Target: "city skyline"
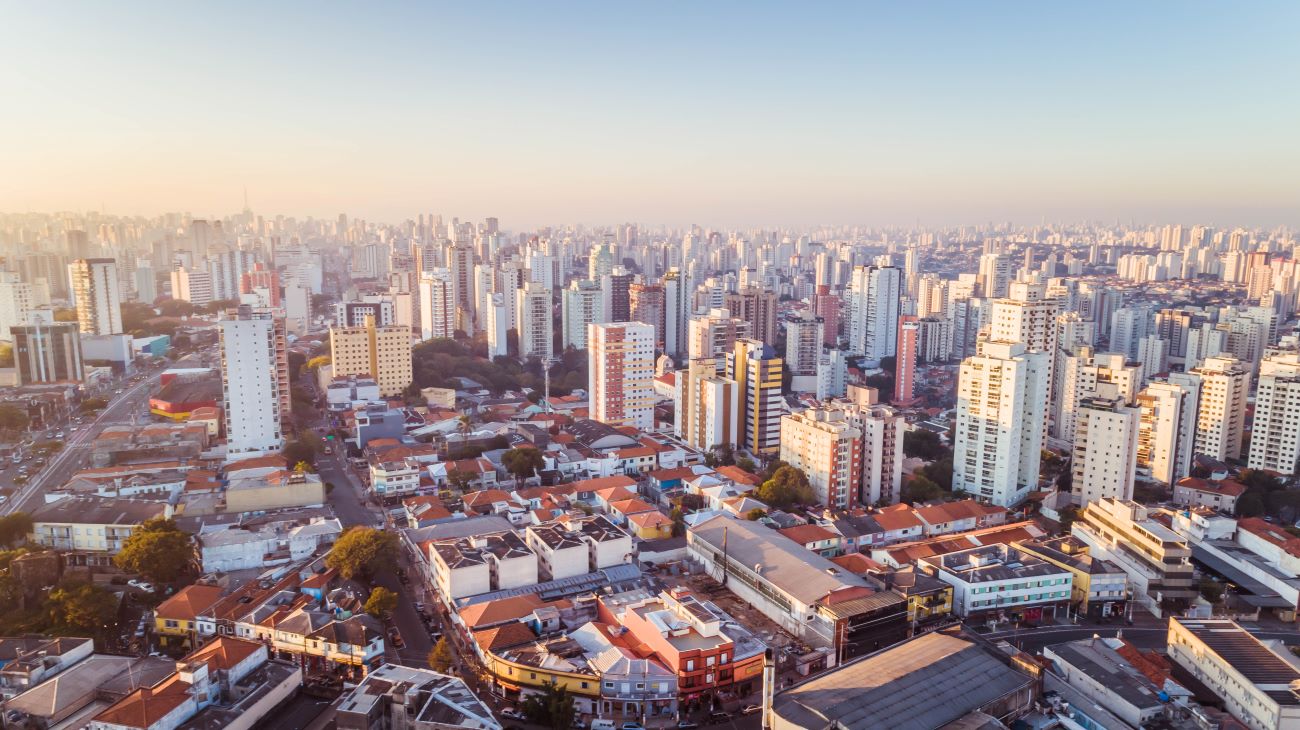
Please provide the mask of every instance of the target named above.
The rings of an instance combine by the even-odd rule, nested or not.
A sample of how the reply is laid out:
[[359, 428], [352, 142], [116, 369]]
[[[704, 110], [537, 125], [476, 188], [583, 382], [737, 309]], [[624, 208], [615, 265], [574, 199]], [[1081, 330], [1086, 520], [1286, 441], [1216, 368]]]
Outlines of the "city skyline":
[[1241, 10], [1205, 4], [1065, 8], [1032, 6], [824, 7], [818, 13], [762, 5], [686, 11], [594, 6], [481, 8], [386, 5], [357, 12], [289, 5], [230, 13], [159, 5], [19, 7], [10, 12], [14, 38], [0, 53], [0, 84], [17, 113], [0, 120], [0, 157], [8, 162], [0, 194], [6, 212], [104, 209], [129, 214], [238, 210], [246, 188], [254, 209], [396, 222], [429, 211], [453, 211], [465, 218], [499, 217], [522, 229], [556, 221], [641, 221], [672, 226], [948, 225], [986, 221], [1094, 220], [1179, 221], [1265, 227], [1300, 224], [1300, 184], [1283, 172], [1300, 160], [1290, 127], [1298, 103], [1279, 92], [1300, 67], [1300, 58], [1283, 36], [1300, 11], [1281, 2]]

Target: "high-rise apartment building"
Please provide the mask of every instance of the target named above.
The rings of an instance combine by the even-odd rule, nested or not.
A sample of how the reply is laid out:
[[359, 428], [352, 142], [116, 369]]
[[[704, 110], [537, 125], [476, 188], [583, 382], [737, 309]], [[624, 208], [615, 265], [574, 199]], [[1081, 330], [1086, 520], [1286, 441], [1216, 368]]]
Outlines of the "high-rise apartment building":
[[829, 285], [822, 284], [817, 287], [813, 300], [813, 309], [817, 317], [821, 318], [824, 324], [823, 342], [836, 348], [839, 342], [842, 301], [839, 296], [831, 292]]
[[501, 357], [509, 355], [508, 334], [510, 329], [509, 318], [509, 310], [506, 305], [507, 297], [499, 293], [490, 294], [490, 302], [487, 308], [487, 330], [488, 352], [489, 358]]
[[782, 416], [780, 422], [780, 459], [805, 472], [819, 504], [838, 509], [849, 509], [857, 503], [861, 466], [861, 432], [851, 424], [844, 411], [835, 408], [820, 406]]
[[1094, 397], [1112, 398], [1117, 397], [1122, 398], [1125, 404], [1133, 404], [1141, 384], [1141, 366], [1129, 362], [1122, 353], [1094, 353], [1091, 347], [1077, 346], [1072, 354], [1061, 358], [1059, 396], [1053, 403], [1055, 432], [1057, 438], [1067, 441], [1073, 441], [1076, 426], [1077, 410], [1083, 400]]
[[52, 324], [38, 323], [11, 326], [7, 334], [12, 338], [14, 362], [19, 386], [45, 383], [78, 382], [84, 380], [84, 368], [79, 333], [76, 324], [57, 322]]
[[614, 426], [627, 425], [644, 430], [653, 429], [655, 397], [653, 390], [654, 364], [654, 332], [650, 325], [633, 322], [618, 323], [593, 323], [588, 326], [589, 396], [591, 419]]
[[604, 319], [608, 322], [625, 322], [631, 320], [631, 306], [630, 289], [634, 280], [634, 275], [621, 266], [616, 266], [611, 273], [600, 279], [603, 293]]
[[172, 299], [188, 302], [197, 307], [207, 306], [215, 299], [211, 274], [206, 269], [190, 268], [177, 268], [170, 273], [172, 292]]
[[674, 399], [675, 403], [675, 433], [691, 447], [700, 450], [708, 450], [720, 446], [735, 446], [740, 436], [740, 395], [738, 383], [718, 374], [714, 358], [703, 358], [689, 362], [687, 368], [676, 372]]
[[1262, 360], [1259, 373], [1248, 462], [1248, 468], [1270, 470], [1285, 475], [1294, 475], [1300, 465], [1300, 354], [1294, 351], [1272, 352]]
[[1103, 498], [1132, 500], [1139, 436], [1139, 410], [1128, 406], [1123, 398], [1094, 396], [1082, 400], [1078, 405], [1072, 463], [1072, 500], [1075, 505], [1081, 506]]
[[16, 272], [0, 272], [0, 340], [11, 341], [11, 327], [27, 325], [28, 321], [28, 314], [33, 307], [32, 286], [21, 280]]
[[218, 321], [221, 354], [228, 457], [232, 460], [278, 451], [283, 446], [284, 422], [288, 416], [289, 378], [284, 322], [269, 311], [254, 311], [251, 307], [242, 306], [227, 313], [227, 318]]
[[921, 325], [915, 316], [907, 315], [900, 318], [895, 368], [895, 388], [892, 399], [895, 404], [911, 404], [914, 399], [915, 380], [920, 330]]
[[455, 290], [450, 269], [434, 268], [423, 271], [417, 284], [418, 292], [420, 339], [453, 338], [455, 333], [456, 315]]
[[518, 321], [518, 330], [519, 354], [521, 358], [537, 357], [544, 360], [554, 355], [553, 336], [553, 314], [551, 290], [539, 282], [529, 282], [516, 293], [516, 309]]
[[728, 293], [724, 299], [726, 307], [732, 316], [743, 320], [749, 323], [751, 336], [772, 345], [776, 344], [777, 314], [777, 296], [774, 292], [750, 285], [737, 293]]
[[579, 350], [586, 349], [588, 325], [601, 322], [603, 314], [603, 292], [598, 282], [587, 280], [573, 280], [562, 293], [562, 348], [572, 347]]
[[967, 492], [979, 499], [1003, 506], [1017, 505], [1037, 486], [1047, 407], [1050, 360], [1048, 353], [1029, 351], [1022, 343], [982, 342], [980, 354], [965, 359], [960, 367], [955, 435], [953, 487]]
[[333, 374], [337, 377], [367, 375], [376, 379], [382, 397], [399, 396], [412, 384], [413, 376], [411, 334], [409, 328], [398, 325], [377, 326], [372, 317], [367, 317], [361, 327], [331, 327], [330, 334]]
[[688, 359], [692, 361], [711, 356], [718, 364], [718, 371], [722, 370], [727, 354], [733, 350], [736, 341], [750, 337], [750, 326], [748, 322], [731, 316], [726, 309], [712, 309], [707, 314], [692, 318], [689, 323], [688, 352]]
[[1197, 430], [1194, 452], [1221, 461], [1237, 459], [1241, 454], [1250, 372], [1239, 360], [1230, 356], [1207, 357], [1199, 367], [1189, 372], [1201, 379], [1201, 390], [1198, 405]]
[[654, 284], [632, 283], [629, 290], [630, 304], [630, 320], [651, 324], [655, 328], [656, 338], [656, 348], [661, 351], [664, 349], [665, 315], [665, 291], [662, 285]]
[[1153, 479], [1169, 485], [1190, 474], [1196, 434], [1200, 381], [1194, 374], [1172, 374], [1167, 382], [1152, 382], [1137, 395], [1137, 404], [1140, 412], [1139, 435], [1136, 464], [1138, 469]]
[[785, 366], [793, 376], [816, 375], [817, 363], [823, 349], [824, 323], [820, 317], [816, 317], [810, 310], [804, 310], [796, 318], [785, 323], [786, 338], [785, 357]]
[[1013, 275], [1015, 263], [1011, 255], [997, 253], [986, 253], [980, 256], [978, 282], [980, 296], [986, 298], [999, 298], [1007, 296], [1009, 288]]
[[850, 313], [849, 334], [849, 344], [850, 352], [864, 356], [871, 361], [879, 361], [886, 357], [895, 355], [900, 307], [900, 295], [901, 279], [900, 270], [891, 266], [860, 266], [853, 269], [849, 290]]
[[122, 332], [120, 284], [115, 260], [110, 258], [78, 259], [67, 265], [81, 333], [93, 335], [117, 334]]
[[663, 277], [665, 307], [663, 340], [665, 353], [674, 358], [679, 358], [687, 354], [688, 322], [693, 310], [691, 303], [693, 292], [690, 275], [677, 268], [671, 268]]
[[783, 364], [771, 346], [757, 340], [741, 339], [736, 341], [733, 349], [726, 357], [726, 377], [739, 385], [741, 435], [737, 444], [757, 455], [773, 455], [779, 450], [781, 418], [783, 410], [782, 388]]

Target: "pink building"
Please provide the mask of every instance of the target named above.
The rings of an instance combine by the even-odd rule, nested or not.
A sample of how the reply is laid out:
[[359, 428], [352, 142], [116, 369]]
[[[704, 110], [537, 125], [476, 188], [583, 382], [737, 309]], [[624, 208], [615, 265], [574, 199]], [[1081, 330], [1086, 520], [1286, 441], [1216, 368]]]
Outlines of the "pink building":
[[899, 318], [899, 330], [897, 344], [895, 379], [895, 389], [893, 401], [894, 405], [905, 405], [914, 402], [914, 383], [919, 335], [919, 324], [915, 316], [907, 315]]

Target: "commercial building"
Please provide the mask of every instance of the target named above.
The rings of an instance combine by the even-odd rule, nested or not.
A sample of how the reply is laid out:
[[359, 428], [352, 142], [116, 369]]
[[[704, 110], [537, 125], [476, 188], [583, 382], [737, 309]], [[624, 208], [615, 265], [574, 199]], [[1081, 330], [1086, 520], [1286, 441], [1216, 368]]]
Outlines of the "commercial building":
[[1184, 709], [1189, 696], [1175, 690], [1176, 683], [1161, 676], [1165, 667], [1121, 639], [1096, 637], [1043, 647], [1043, 656], [1050, 664], [1051, 672], [1045, 675], [1045, 690], [1059, 692], [1062, 684], [1094, 705], [1081, 707], [1089, 714], [1098, 710], [1112, 714], [1123, 726], [1105, 725], [1119, 729], [1157, 726], [1171, 708], [1171, 699]]
[[785, 406], [782, 398], [783, 378], [783, 363], [771, 346], [757, 340], [741, 339], [736, 341], [733, 350], [726, 358], [726, 376], [738, 384], [740, 434], [737, 445], [757, 455], [776, 454], [780, 447], [780, 420]]
[[992, 717], [1009, 725], [1032, 708], [1036, 693], [1036, 679], [1009, 666], [1009, 659], [986, 644], [945, 631], [926, 634], [798, 684], [775, 695], [771, 728], [775, 730], [874, 730], [900, 727], [900, 720], [909, 728], [985, 727]]
[[999, 543], [917, 560], [918, 570], [953, 586], [953, 612], [968, 622], [998, 623], [1009, 620], [1038, 622], [1067, 608], [1071, 598], [1072, 572], [1011, 546]]
[[1112, 562], [1128, 575], [1132, 599], [1138, 601], [1158, 615], [1167, 607], [1185, 603], [1196, 596], [1191, 548], [1183, 537], [1149, 515], [1149, 509], [1135, 502], [1104, 498], [1087, 504], [1071, 527], [1071, 535], [1087, 546], [1091, 556]]
[[121, 296], [116, 261], [110, 258], [77, 259], [68, 265], [68, 273], [71, 283], [74, 304], [77, 312], [80, 333], [92, 335], [106, 335], [122, 333]]
[[1049, 390], [1050, 356], [1045, 352], [1030, 352], [1022, 343], [982, 342], [980, 353], [963, 361], [960, 368], [955, 432], [953, 489], [967, 491], [980, 500], [1003, 506], [1013, 506], [1023, 501], [1030, 491], [1037, 488]]
[[1249, 727], [1259, 730], [1285, 730], [1300, 726], [1300, 672], [1295, 665], [1233, 621], [1170, 617], [1167, 650], [1169, 657], [1217, 695], [1231, 714]]
[[171, 272], [170, 276], [173, 299], [188, 302], [197, 307], [203, 307], [215, 300], [212, 276], [208, 270], [200, 268], [177, 268]]
[[167, 502], [153, 500], [108, 498], [83, 496], [67, 498], [38, 506], [31, 513], [33, 525], [30, 539], [37, 544], [54, 549], [115, 554], [122, 548], [124, 541], [149, 519], [170, 517], [173, 511]]
[[1070, 572], [1072, 576], [1071, 591], [1071, 602], [1073, 610], [1079, 614], [1100, 618], [1120, 615], [1124, 610], [1127, 594], [1127, 576], [1121, 569], [1109, 562], [1092, 556], [1086, 544], [1070, 536], [1017, 541], [1014, 546], [1024, 552]]
[[733, 593], [804, 643], [829, 650], [837, 660], [875, 651], [902, 639], [907, 633], [907, 599], [877, 582], [860, 577], [757, 522], [716, 515], [688, 528], [687, 554]]
[[18, 274], [11, 272], [0, 272], [0, 340], [9, 340], [12, 327], [29, 324], [29, 314], [34, 305], [32, 288], [30, 283], [22, 281]]
[[330, 327], [330, 336], [333, 377], [370, 376], [376, 380], [382, 397], [400, 396], [411, 384], [413, 379], [411, 328], [404, 326], [377, 326], [375, 319], [367, 314], [361, 327]]
[[654, 330], [650, 325], [633, 322], [593, 324], [588, 326], [589, 376], [589, 397], [591, 418], [602, 423], [618, 426], [627, 425], [643, 430], [651, 430], [654, 425]]
[[289, 377], [284, 321], [268, 311], [257, 311], [241, 306], [219, 321], [220, 344], [228, 455], [239, 458], [277, 451], [283, 446], [284, 420], [288, 415]]
[[434, 542], [427, 547], [433, 583], [440, 598], [449, 605], [457, 599], [505, 589], [536, 585], [539, 581], [539, 562], [537, 556], [515, 532], [500, 532]]
[[11, 327], [8, 333], [12, 337], [14, 359], [17, 376], [16, 385], [23, 385], [66, 382], [82, 382], [85, 378], [85, 374], [79, 333], [76, 325], [72, 323], [22, 325]]
[[782, 417], [780, 433], [780, 459], [805, 472], [818, 503], [834, 509], [850, 509], [858, 502], [861, 467], [861, 432], [851, 424], [843, 410], [819, 406]]

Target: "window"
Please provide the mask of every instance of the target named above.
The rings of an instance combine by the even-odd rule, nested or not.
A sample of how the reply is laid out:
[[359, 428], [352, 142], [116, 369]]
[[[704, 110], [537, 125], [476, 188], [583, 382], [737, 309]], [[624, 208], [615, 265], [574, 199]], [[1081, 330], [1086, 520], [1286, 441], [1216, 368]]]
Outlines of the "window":
[[686, 661], [686, 671], [693, 671], [695, 667], [695, 663], [693, 659], [691, 659]]

